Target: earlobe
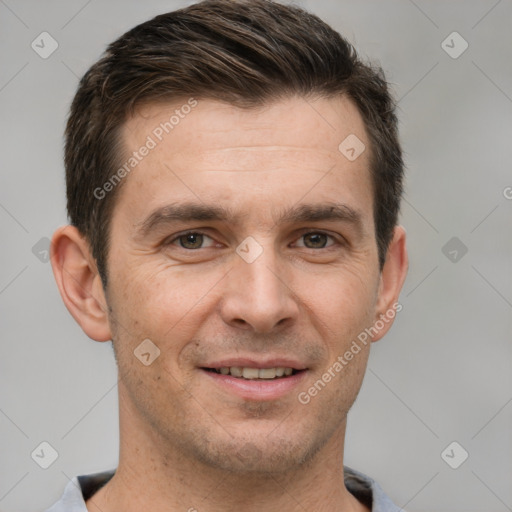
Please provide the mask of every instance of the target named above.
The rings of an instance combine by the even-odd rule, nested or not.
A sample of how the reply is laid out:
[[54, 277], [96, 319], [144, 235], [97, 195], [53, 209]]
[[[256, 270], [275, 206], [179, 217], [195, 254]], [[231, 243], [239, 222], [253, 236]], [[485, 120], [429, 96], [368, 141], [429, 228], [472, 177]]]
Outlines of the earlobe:
[[382, 338], [390, 328], [396, 315], [403, 308], [399, 302], [399, 295], [405, 280], [408, 269], [408, 258], [406, 244], [406, 236], [405, 229], [401, 226], [396, 226], [394, 232], [393, 238], [388, 248], [386, 259], [381, 274], [376, 309], [375, 324], [382, 328], [376, 329], [377, 333], [373, 337], [372, 341], [376, 341]]
[[53, 235], [50, 254], [53, 272], [62, 298], [68, 310], [87, 335], [95, 341], [107, 341], [111, 339], [111, 335], [107, 312], [107, 305], [100, 277], [89, 249], [89, 244], [75, 227], [69, 225], [58, 229]]

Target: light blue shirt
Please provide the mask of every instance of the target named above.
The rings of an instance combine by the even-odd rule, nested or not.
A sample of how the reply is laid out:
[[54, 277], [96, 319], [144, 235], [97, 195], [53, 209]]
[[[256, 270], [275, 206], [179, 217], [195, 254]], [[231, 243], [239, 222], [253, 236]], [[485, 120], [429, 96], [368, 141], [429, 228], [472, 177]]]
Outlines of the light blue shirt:
[[[110, 480], [114, 474], [115, 470], [105, 471], [105, 472], [79, 476], [74, 477], [66, 486], [62, 496], [59, 501], [44, 512], [88, 512], [86, 507], [85, 502]], [[368, 506], [372, 512], [406, 512], [401, 508], [396, 506], [384, 492], [377, 482], [365, 475], [357, 471], [345, 466], [344, 468], [345, 484], [348, 490], [361, 502]]]

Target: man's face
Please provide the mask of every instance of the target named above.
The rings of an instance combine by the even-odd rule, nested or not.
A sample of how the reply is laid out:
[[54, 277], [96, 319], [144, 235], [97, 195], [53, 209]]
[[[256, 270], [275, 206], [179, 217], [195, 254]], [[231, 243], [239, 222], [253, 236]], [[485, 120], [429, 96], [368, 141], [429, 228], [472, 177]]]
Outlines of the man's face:
[[[146, 144], [148, 135], [157, 143], [128, 175], [118, 197], [111, 224], [111, 245], [108, 259], [110, 323], [120, 374], [121, 410], [152, 439], [159, 439], [161, 454], [178, 452], [213, 466], [231, 470], [282, 471], [308, 459], [343, 434], [346, 415], [360, 388], [368, 355], [367, 345], [305, 405], [297, 397], [316, 383], [348, 349], [359, 333], [374, 323], [380, 282], [369, 167], [369, 144], [362, 120], [355, 106], [345, 98], [314, 101], [294, 98], [254, 110], [242, 110], [223, 103], [202, 100], [159, 141], [153, 131], [182, 105], [147, 105], [125, 124], [123, 134], [128, 154]], [[366, 143], [366, 150], [352, 162], [337, 147], [351, 133]], [[145, 366], [133, 351], [148, 338], [161, 352], [151, 364]], [[201, 216], [201, 210], [217, 214]]]

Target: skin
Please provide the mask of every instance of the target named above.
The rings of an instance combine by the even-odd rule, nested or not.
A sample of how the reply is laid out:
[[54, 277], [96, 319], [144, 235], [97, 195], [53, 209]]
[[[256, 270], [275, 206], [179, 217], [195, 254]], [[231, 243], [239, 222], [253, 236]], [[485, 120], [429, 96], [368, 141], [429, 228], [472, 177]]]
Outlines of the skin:
[[[307, 100], [296, 96], [256, 109], [244, 110], [215, 101], [198, 100], [198, 105], [125, 177], [112, 217], [107, 290], [103, 290], [88, 244], [75, 228], [67, 225], [54, 233], [51, 258], [56, 279], [66, 306], [88, 336], [97, 341], [113, 340], [119, 370], [120, 462], [114, 478], [85, 503], [90, 512], [199, 510], [218, 511], [277, 511], [368, 511], [344, 486], [343, 453], [347, 414], [360, 389], [369, 353], [370, 342], [306, 405], [299, 403], [297, 393], [306, 391], [350, 348], [351, 342], [395, 305], [408, 268], [404, 228], [396, 226], [383, 271], [379, 270], [369, 167], [370, 145], [359, 110], [346, 98]], [[306, 368], [298, 385], [277, 399], [246, 399], [223, 387], [200, 367], [227, 357], [292, 357]], [[160, 225], [144, 236], [139, 228], [155, 208], [185, 202], [228, 207], [235, 215], [225, 220], [176, 221]], [[145, 105], [122, 127], [127, 155], [144, 144], [147, 136], [183, 104]], [[340, 202], [358, 213], [360, 224], [338, 219], [282, 222], [279, 218], [284, 209], [304, 204], [319, 205]], [[337, 148], [350, 133], [365, 142], [366, 150], [352, 163]], [[133, 352], [147, 337], [160, 349], [160, 356], [145, 367]], [[236, 248], [251, 235], [264, 251], [250, 264], [237, 254]], [[205, 234], [192, 240], [175, 238], [188, 230]], [[379, 340], [393, 324], [389, 320], [372, 340]]]

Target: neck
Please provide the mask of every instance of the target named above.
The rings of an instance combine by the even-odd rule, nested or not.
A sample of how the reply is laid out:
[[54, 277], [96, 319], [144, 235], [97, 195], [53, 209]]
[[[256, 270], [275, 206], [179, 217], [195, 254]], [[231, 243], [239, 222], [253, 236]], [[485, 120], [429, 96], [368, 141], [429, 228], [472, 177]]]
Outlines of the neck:
[[144, 424], [140, 423], [120, 396], [120, 455], [118, 467], [113, 478], [85, 503], [89, 512], [134, 512], [144, 510], [155, 512], [193, 511], [223, 512], [240, 510], [241, 504], [246, 512], [280, 512], [284, 510], [292, 512], [310, 510], [336, 512], [369, 512], [366, 508], [349, 493], [344, 484], [343, 455], [345, 423], [317, 453], [311, 460], [286, 472], [229, 472], [206, 464], [182, 452], [178, 446], [169, 446]]

